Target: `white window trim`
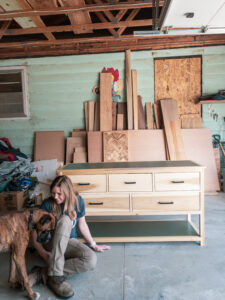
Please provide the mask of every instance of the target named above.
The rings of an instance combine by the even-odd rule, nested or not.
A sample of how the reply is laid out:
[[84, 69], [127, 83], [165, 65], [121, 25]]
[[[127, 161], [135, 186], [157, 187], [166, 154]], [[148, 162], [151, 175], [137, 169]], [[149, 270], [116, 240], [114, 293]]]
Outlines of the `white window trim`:
[[22, 82], [23, 100], [23, 106], [25, 117], [20, 117], [0, 118], [0, 121], [13, 120], [26, 120], [30, 119], [30, 113], [28, 97], [28, 83], [27, 70], [26, 66], [10, 66], [6, 67], [0, 67], [0, 70], [21, 70], [22, 78]]

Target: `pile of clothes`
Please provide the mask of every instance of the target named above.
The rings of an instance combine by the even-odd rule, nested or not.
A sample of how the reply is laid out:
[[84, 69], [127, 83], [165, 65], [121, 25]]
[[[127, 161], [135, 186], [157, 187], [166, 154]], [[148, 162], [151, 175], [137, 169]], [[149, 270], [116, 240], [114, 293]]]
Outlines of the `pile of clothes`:
[[14, 148], [11, 144], [8, 138], [0, 138], [0, 158], [1, 156], [0, 165], [0, 192], [7, 191], [21, 191], [27, 188], [30, 188], [36, 185], [36, 179], [31, 177], [31, 175], [34, 169], [33, 165], [31, 164], [31, 160], [23, 153], [18, 149]]

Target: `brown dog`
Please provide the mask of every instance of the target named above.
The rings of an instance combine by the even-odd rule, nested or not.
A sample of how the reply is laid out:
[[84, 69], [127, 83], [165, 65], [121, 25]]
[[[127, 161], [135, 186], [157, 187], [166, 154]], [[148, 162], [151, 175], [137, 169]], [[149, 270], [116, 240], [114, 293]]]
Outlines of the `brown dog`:
[[[25, 256], [26, 249], [29, 243], [30, 231], [34, 227], [37, 232], [37, 236], [39, 236], [45, 231], [54, 229], [55, 225], [55, 219], [53, 215], [45, 211], [38, 209], [32, 211], [28, 211], [0, 216], [0, 251], [11, 251], [11, 268], [10, 272], [9, 281], [13, 287], [20, 285], [25, 288], [28, 294], [28, 298], [32, 300], [38, 299], [40, 295], [32, 290], [30, 286], [26, 269]], [[19, 276], [19, 282], [17, 279], [17, 271]]]

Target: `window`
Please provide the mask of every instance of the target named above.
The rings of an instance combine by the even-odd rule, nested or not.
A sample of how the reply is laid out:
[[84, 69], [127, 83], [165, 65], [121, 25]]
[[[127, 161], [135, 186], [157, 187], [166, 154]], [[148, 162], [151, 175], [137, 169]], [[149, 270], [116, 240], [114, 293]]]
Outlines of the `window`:
[[29, 117], [28, 101], [27, 96], [27, 84], [26, 67], [20, 66], [22, 67], [0, 67], [0, 120], [21, 119], [28, 119]]

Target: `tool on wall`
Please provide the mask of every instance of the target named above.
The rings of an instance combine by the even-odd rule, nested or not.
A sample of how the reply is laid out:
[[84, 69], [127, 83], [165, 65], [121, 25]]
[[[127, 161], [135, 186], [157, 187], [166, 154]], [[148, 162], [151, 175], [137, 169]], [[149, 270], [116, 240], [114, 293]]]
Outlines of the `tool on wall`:
[[219, 146], [222, 152], [224, 157], [225, 157], [225, 151], [220, 140], [221, 140], [221, 138], [219, 134], [214, 134], [216, 135], [212, 135], [212, 136], [214, 140], [214, 142], [218, 143]]

